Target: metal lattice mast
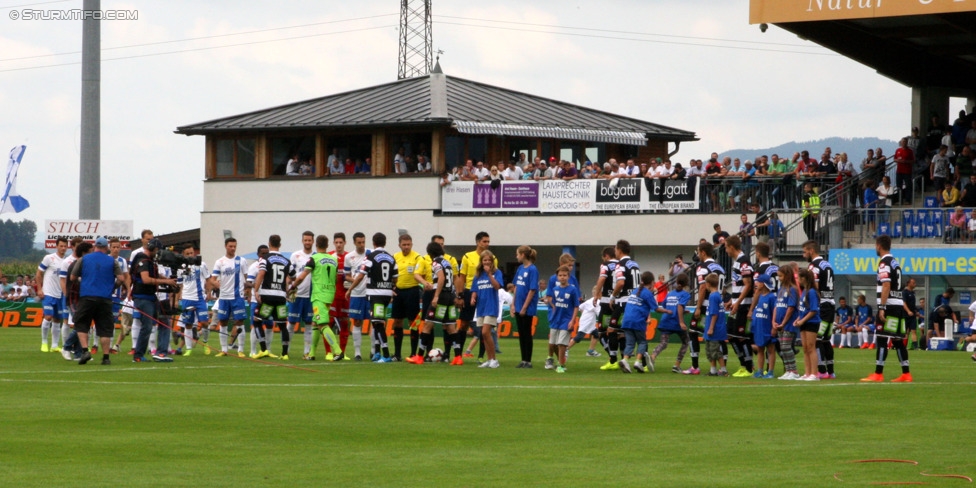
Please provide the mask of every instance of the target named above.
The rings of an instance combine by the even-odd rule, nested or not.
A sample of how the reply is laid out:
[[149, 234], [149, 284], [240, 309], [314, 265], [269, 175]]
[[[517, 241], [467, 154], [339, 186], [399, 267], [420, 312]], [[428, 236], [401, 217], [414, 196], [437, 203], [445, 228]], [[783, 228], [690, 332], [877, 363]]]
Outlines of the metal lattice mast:
[[398, 80], [399, 79], [428, 75], [433, 66], [431, 0], [401, 0]]

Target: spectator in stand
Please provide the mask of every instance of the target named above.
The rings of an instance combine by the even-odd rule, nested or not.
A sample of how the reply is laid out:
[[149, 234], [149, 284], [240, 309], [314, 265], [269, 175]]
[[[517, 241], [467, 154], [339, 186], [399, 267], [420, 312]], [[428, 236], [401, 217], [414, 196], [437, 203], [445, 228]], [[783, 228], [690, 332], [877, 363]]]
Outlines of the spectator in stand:
[[427, 160], [426, 156], [422, 155], [417, 155], [417, 172], [424, 173], [430, 173], [432, 169], [431, 163]]
[[[914, 152], [907, 147], [908, 138], [902, 138], [899, 142], [899, 146], [894, 155], [894, 161], [896, 164], [896, 186], [899, 197], [899, 204], [910, 204], [913, 200], [913, 194], [911, 178], [914, 170], [915, 158]], [[941, 142], [941, 133], [938, 140]]]
[[620, 177], [631, 178], [636, 178], [641, 176], [640, 169], [639, 167], [635, 166], [635, 162], [634, 159], [627, 159], [626, 165], [623, 169], [623, 173]]
[[728, 232], [723, 231], [719, 223], [715, 223], [713, 226], [714, 231], [715, 231], [712, 237], [712, 241], [713, 245], [724, 245], [725, 240], [730, 236]]
[[961, 241], [962, 237], [968, 233], [968, 220], [966, 214], [961, 206], [956, 206], [954, 211], [950, 216], [948, 225], [946, 229], [945, 237], [947, 242], [957, 242]]
[[941, 193], [942, 207], [952, 207], [957, 205], [960, 200], [960, 192], [952, 183], [948, 181], [944, 183], [944, 188]]
[[976, 236], [976, 209], [972, 209], [971, 213], [967, 222], [967, 232], [966, 237], [969, 244], [973, 243], [974, 239]]
[[[943, 189], [948, 177], [949, 169], [949, 159], [947, 156], [948, 147], [942, 144], [937, 154], [932, 157], [929, 167], [929, 175], [934, 187], [938, 190]], [[945, 206], [943, 200], [941, 192], [937, 190], [937, 196], [940, 206]]]
[[951, 131], [953, 144], [955, 145], [954, 150], [958, 153], [965, 144], [966, 134], [970, 126], [970, 122], [966, 114], [965, 110], [960, 110], [958, 118], [954, 122]]
[[866, 174], [866, 178], [870, 179], [876, 182], [879, 182], [884, 173], [884, 164], [885, 158], [881, 154], [881, 148], [878, 148], [878, 153], [870, 149], [867, 150], [867, 157], [861, 162], [860, 172]]
[[694, 177], [702, 177], [705, 173], [704, 169], [702, 166], [702, 160], [693, 159], [689, 161], [689, 165], [687, 169], [686, 177], [690, 180]]
[[747, 214], [744, 213], [740, 215], [740, 227], [737, 235], [740, 237], [741, 243], [741, 251], [748, 257], [751, 255], [753, 239], [756, 235], [755, 225], [749, 222]]
[[676, 163], [669, 177], [668, 178], [672, 180], [685, 180], [687, 176], [687, 172], [680, 163]]
[[875, 230], [877, 209], [879, 202], [878, 194], [874, 187], [874, 180], [868, 179], [864, 185], [864, 196], [863, 200], [864, 216], [864, 223], [869, 225], [870, 233], [873, 234]]
[[673, 277], [682, 273], [690, 266], [684, 262], [682, 254], [678, 254], [673, 261], [670, 266], [669, 271], [669, 276], [673, 278]]
[[345, 162], [344, 169], [344, 174], [348, 175], [355, 174], [356, 170], [356, 165], [352, 158], [347, 158]]
[[393, 167], [395, 174], [406, 174], [408, 171], [406, 159], [404, 152], [405, 151], [403, 147], [400, 147], [394, 156], [393, 161]]
[[449, 171], [445, 170], [441, 173], [440, 180], [440, 186], [442, 187], [450, 185], [453, 182], [458, 180], [458, 168], [456, 167]]
[[476, 181], [487, 181], [490, 176], [490, 172], [488, 168], [486, 168], [484, 162], [478, 161], [475, 166], [475, 171]]
[[532, 174], [532, 179], [536, 181], [550, 179], [546, 177], [546, 171], [547, 169], [545, 164], [537, 159]]
[[945, 129], [945, 125], [941, 123], [940, 117], [934, 113], [930, 118], [930, 122], [926, 136], [927, 156], [930, 156], [935, 154], [940, 146]]
[[492, 165], [489, 172], [488, 177], [484, 181], [490, 181], [494, 189], [498, 183], [494, 182], [500, 182], [502, 178], [498, 168], [496, 165]]
[[[846, 206], [842, 203], [847, 203], [849, 207], [853, 207], [858, 200], [858, 190], [857, 186], [850, 183], [856, 173], [856, 169], [853, 163], [848, 160], [847, 154], [842, 152], [838, 155], [837, 172], [837, 177], [835, 181], [843, 187], [841, 188], [847, 188], [849, 193], [849, 202], [841, 202], [842, 206]], [[838, 191], [843, 193], [843, 190]]]
[[971, 208], [976, 207], [976, 174], [970, 174], [961, 194], [960, 199], [960, 205], [964, 207]]
[[502, 175], [505, 180], [516, 181], [521, 180], [523, 176], [523, 171], [520, 165], [513, 163], [502, 172]]
[[907, 148], [912, 151], [916, 161], [920, 159], [926, 159], [927, 155], [927, 150], [924, 139], [919, 136], [919, 127], [913, 127], [911, 131], [911, 135], [907, 137]]
[[656, 299], [658, 303], [664, 303], [668, 291], [668, 287], [666, 283], [665, 277], [663, 274], [658, 276], [658, 280], [652, 285], [652, 289]]
[[815, 240], [818, 225], [821, 206], [819, 195], [815, 192], [811, 183], [807, 181], [804, 185], [804, 192], [802, 201], [803, 213], [802, 211], [803, 227], [804, 231], [808, 240]]
[[878, 187], [876, 191], [877, 192], [878, 202], [877, 206], [879, 209], [878, 213], [880, 221], [888, 222], [888, 214], [893, 202], [893, 196], [897, 193], [897, 189], [891, 185], [891, 181], [889, 176], [886, 175], [882, 177], [882, 182]]
[[962, 148], [954, 159], [954, 166], [957, 173], [963, 181], [968, 179], [969, 175], [976, 174], [976, 161], [974, 157], [974, 152], [967, 146], [962, 146]]
[[331, 153], [327, 159], [326, 166], [327, 168], [331, 167], [335, 164], [340, 164], [336, 162], [341, 159], [339, 153], [339, 148], [334, 147]]
[[545, 172], [545, 179], [559, 179], [559, 171], [560, 169], [557, 161], [555, 157], [550, 157], [548, 167]]
[[592, 179], [597, 177], [597, 173], [593, 166], [591, 162], [587, 161], [585, 164], [583, 169], [581, 173], [581, 177], [585, 179]]
[[976, 151], [976, 119], [971, 122], [970, 128], [966, 134], [965, 140], [965, 144], [969, 147], [970, 151]]
[[364, 158], [366, 160], [358, 161], [356, 165], [356, 174], [371, 174], [371, 158]]
[[577, 179], [579, 175], [578, 171], [574, 165], [568, 161], [562, 161], [562, 168], [559, 175], [560, 179], [567, 181]]
[[331, 175], [342, 175], [344, 172], [344, 166], [342, 162], [339, 158], [333, 158], [329, 157], [329, 165], [327, 168], [327, 173]]
[[298, 176], [302, 173], [300, 171], [301, 163], [299, 157], [300, 156], [296, 153], [292, 154], [286, 163], [286, 176]]

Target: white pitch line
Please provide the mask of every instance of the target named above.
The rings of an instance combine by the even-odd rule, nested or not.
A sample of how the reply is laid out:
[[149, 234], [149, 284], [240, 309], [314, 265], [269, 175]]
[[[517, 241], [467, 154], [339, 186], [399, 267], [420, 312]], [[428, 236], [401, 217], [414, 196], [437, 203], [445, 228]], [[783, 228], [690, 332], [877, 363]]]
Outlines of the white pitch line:
[[[500, 390], [504, 389], [523, 390], [682, 390], [723, 389], [786, 388], [795, 388], [807, 386], [816, 387], [856, 387], [871, 388], [871, 385], [858, 382], [845, 383], [841, 382], [825, 382], [814, 385], [793, 382], [778, 384], [706, 385], [612, 385], [603, 386], [589, 385], [422, 385], [376, 384], [326, 383], [198, 383], [110, 381], [17, 379], [0, 378], [0, 383], [43, 383], [99, 385], [142, 385], [161, 386], [170, 385], [182, 388], [192, 386], [207, 387], [306, 388], [340, 388], [391, 389], [475, 390]], [[933, 382], [931, 383], [915, 383], [911, 385], [904, 385], [888, 383], [875, 384], [874, 387], [894, 387], [967, 386], [976, 385], [976, 382]]]
[[67, 374], [90, 373], [127, 372], [132, 372], [158, 370], [189, 369], [220, 369], [234, 367], [229, 365], [193, 366], [168, 367], [164, 366], [133, 367], [129, 368], [101, 368], [96, 365], [91, 368], [80, 368], [76, 367], [69, 370], [52, 370], [30, 371], [0, 371], [0, 375], [27, 374], [33, 375], [36, 374]]

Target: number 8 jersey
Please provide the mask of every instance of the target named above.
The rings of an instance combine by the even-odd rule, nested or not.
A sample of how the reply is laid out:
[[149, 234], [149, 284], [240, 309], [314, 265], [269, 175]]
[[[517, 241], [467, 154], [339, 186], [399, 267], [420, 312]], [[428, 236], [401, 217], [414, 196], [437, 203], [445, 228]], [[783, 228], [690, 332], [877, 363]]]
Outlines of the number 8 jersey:
[[398, 276], [398, 269], [395, 259], [387, 252], [381, 248], [377, 248], [361, 263], [359, 273], [365, 274], [367, 282], [366, 291], [366, 296], [392, 296]]

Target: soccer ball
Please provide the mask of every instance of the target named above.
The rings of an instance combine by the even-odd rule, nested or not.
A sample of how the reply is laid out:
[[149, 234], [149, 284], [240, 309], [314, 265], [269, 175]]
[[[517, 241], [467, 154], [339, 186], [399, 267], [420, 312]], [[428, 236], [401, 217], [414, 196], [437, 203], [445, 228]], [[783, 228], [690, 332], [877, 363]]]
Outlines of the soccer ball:
[[443, 356], [443, 350], [437, 348], [431, 349], [428, 354], [428, 358], [433, 362], [438, 362], [442, 360]]

